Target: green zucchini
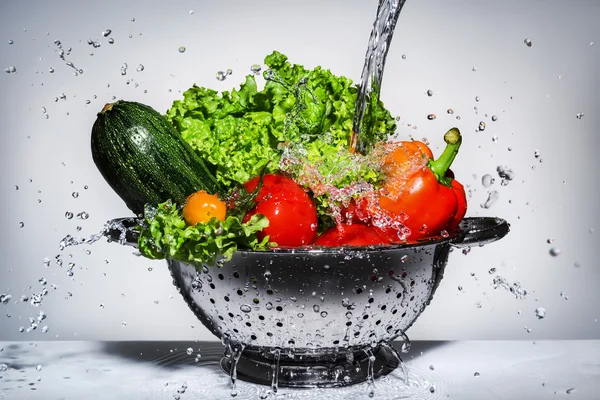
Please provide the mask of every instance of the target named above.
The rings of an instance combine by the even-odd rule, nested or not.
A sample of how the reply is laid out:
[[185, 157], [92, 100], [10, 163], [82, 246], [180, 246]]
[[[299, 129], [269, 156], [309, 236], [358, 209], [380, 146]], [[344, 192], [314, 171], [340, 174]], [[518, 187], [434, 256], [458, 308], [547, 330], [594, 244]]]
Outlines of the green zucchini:
[[145, 204], [156, 205], [170, 199], [176, 203], [182, 204], [189, 195], [199, 190], [204, 190], [212, 195], [222, 193], [222, 188], [205, 162], [181, 137], [172, 125], [159, 113], [149, 106], [140, 103], [121, 101], [106, 105], [98, 115], [92, 129], [91, 138], [91, 146], [93, 161], [106, 181], [136, 215], [143, 213]]

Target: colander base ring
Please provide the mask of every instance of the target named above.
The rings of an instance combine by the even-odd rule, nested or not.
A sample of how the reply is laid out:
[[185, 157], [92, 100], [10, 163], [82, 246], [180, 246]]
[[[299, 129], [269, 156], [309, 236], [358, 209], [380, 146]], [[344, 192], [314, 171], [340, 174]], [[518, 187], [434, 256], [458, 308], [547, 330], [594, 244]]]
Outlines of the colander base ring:
[[[323, 388], [348, 386], [367, 381], [369, 374], [369, 350], [375, 358], [373, 365], [373, 379], [389, 374], [400, 365], [399, 360], [391, 346], [380, 346], [373, 348], [369, 346], [362, 348], [354, 348], [350, 357], [340, 354], [333, 358], [331, 354], [303, 354], [290, 357], [285, 349], [281, 349], [278, 372], [277, 377], [277, 387], [310, 388], [318, 387]], [[240, 357], [236, 369], [237, 379], [257, 384], [270, 386], [274, 385], [274, 375], [276, 368], [276, 362], [272, 359], [262, 356], [260, 351], [253, 349], [245, 349]], [[223, 371], [230, 375], [232, 360], [230, 356], [226, 356], [221, 359], [220, 365]]]

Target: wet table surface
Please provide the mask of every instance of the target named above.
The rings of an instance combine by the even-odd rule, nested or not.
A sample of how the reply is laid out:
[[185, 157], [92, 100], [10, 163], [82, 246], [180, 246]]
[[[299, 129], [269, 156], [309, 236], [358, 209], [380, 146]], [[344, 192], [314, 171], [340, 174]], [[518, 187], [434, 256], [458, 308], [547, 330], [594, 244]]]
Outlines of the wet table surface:
[[[231, 399], [231, 384], [228, 376], [219, 368], [219, 361], [223, 353], [221, 342], [74, 342], [0, 342], [0, 399], [79, 399]], [[451, 398], [463, 400], [516, 399], [600, 399], [600, 340], [587, 341], [474, 341], [452, 342], [413, 342], [410, 352], [402, 356], [410, 372], [407, 383], [399, 369], [375, 382], [375, 399], [444, 399]], [[338, 389], [299, 389], [279, 388], [277, 394], [269, 392], [270, 388], [238, 381], [236, 399], [276, 398], [281, 399], [354, 399], [369, 398], [366, 383]]]

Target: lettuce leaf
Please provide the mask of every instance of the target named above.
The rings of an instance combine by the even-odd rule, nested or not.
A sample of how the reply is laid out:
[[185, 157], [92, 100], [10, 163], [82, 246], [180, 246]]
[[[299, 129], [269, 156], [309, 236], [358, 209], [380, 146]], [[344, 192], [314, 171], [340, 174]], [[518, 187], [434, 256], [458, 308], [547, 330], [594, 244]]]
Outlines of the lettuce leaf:
[[213, 264], [219, 259], [229, 260], [238, 248], [257, 250], [266, 250], [269, 243], [267, 236], [260, 242], [255, 233], [268, 226], [268, 218], [255, 213], [246, 223], [242, 223], [237, 216], [228, 216], [224, 222], [213, 217], [209, 222], [203, 224], [199, 223], [194, 226], [187, 226], [177, 205], [168, 201], [159, 205], [157, 209], [147, 208], [145, 212], [145, 223], [141, 227], [138, 242], [138, 247], [143, 256], [153, 259], [162, 259], [166, 258], [194, 264]]
[[[336, 163], [335, 154], [330, 148], [348, 148], [352, 129], [354, 107], [358, 90], [349, 78], [336, 76], [319, 66], [311, 70], [299, 65], [289, 63], [285, 55], [275, 51], [264, 59], [268, 69], [264, 73], [266, 83], [264, 89], [259, 92], [254, 75], [248, 75], [240, 88], [220, 93], [210, 89], [195, 86], [185, 92], [182, 100], [175, 101], [167, 113], [168, 120], [172, 122], [184, 139], [207, 161], [216, 166], [216, 178], [228, 188], [244, 183], [261, 172], [269, 173], [277, 171], [282, 152], [281, 143], [315, 143], [317, 148], [321, 147], [318, 141], [324, 133], [331, 133], [332, 141], [328, 151], [318, 152], [325, 164]], [[377, 111], [378, 124], [374, 128], [370, 138], [374, 141], [383, 140], [396, 128], [395, 121], [380, 101]], [[355, 175], [340, 181], [356, 180]]]

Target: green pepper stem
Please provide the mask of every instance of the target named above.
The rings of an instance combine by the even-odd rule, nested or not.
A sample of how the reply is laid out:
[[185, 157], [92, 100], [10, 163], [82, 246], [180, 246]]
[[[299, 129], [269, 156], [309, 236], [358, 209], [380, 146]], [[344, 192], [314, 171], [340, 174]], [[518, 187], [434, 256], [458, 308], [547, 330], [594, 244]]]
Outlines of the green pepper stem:
[[452, 179], [446, 176], [446, 174], [457, 154], [462, 142], [462, 137], [458, 128], [451, 128], [444, 136], [444, 140], [447, 144], [442, 154], [438, 158], [437, 160], [429, 160], [428, 166], [440, 183], [447, 186], [451, 186]]

